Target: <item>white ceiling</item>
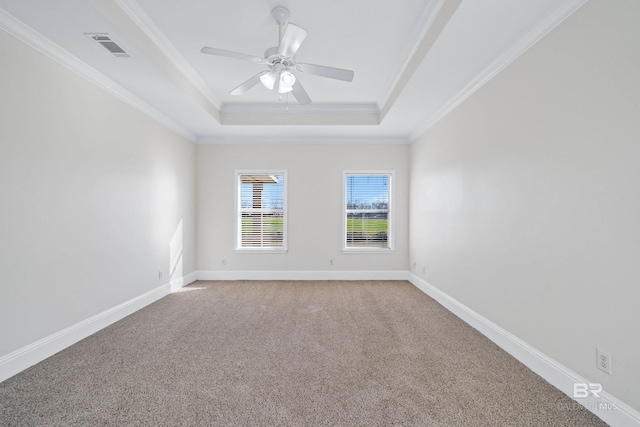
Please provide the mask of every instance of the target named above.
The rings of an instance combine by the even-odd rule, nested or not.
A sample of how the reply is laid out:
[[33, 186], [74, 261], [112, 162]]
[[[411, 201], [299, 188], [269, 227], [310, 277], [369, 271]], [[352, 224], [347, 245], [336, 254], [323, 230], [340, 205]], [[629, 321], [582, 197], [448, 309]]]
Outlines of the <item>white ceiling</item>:
[[[588, 0], [579, 0], [353, 0], [237, 0], [233, 1], [205, 0], [0, 0], [0, 26], [43, 52], [85, 76], [194, 142], [388, 142], [406, 143], [412, 141]], [[286, 6], [291, 12], [290, 20], [309, 32], [296, 57], [297, 61], [354, 70], [355, 76], [351, 83], [305, 74], [296, 74], [313, 101], [300, 107], [292, 96], [279, 98], [277, 93], [258, 85], [240, 97], [228, 94], [234, 88], [266, 67], [258, 64], [200, 53], [204, 45], [262, 57], [266, 49], [278, 45], [278, 27], [270, 13], [274, 6]], [[116, 58], [83, 34], [87, 33], [107, 33], [130, 54], [130, 58]]]

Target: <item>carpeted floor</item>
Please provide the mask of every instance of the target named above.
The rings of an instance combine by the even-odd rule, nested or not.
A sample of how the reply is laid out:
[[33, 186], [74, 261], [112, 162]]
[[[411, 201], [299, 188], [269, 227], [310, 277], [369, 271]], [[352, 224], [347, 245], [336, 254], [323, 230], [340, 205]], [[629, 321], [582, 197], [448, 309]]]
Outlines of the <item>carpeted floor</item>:
[[0, 384], [0, 426], [157, 426], [504, 426], [588, 426], [605, 424], [588, 411], [578, 408], [574, 402], [406, 281], [372, 281], [256, 282], [250, 281], [198, 282], [166, 297]]

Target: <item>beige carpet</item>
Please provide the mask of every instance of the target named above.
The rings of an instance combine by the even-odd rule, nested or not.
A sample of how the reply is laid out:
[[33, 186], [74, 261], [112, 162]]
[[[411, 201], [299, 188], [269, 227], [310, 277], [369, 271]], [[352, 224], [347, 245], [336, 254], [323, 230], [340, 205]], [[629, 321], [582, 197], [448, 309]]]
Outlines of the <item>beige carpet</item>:
[[198, 282], [155, 303], [0, 384], [0, 426], [99, 426], [103, 425], [236, 426], [572, 426], [606, 425], [594, 415], [575, 406], [571, 400], [406, 281], [226, 282]]

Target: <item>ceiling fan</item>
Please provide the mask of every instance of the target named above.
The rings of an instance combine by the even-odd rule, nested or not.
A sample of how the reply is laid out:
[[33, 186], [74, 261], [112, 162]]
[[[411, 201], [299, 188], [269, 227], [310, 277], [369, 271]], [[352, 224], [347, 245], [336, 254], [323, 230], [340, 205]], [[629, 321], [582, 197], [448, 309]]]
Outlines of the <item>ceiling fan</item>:
[[200, 52], [209, 54], [249, 61], [257, 64], [266, 65], [267, 69], [255, 75], [231, 91], [231, 95], [241, 95], [261, 82], [269, 90], [277, 90], [279, 94], [291, 92], [300, 105], [310, 104], [311, 99], [293, 72], [305, 73], [350, 82], [354, 79], [354, 71], [319, 65], [296, 62], [295, 55], [307, 35], [306, 31], [297, 25], [288, 22], [290, 13], [288, 9], [280, 6], [274, 8], [271, 13], [279, 27], [279, 45], [266, 50], [263, 58], [242, 53], [209, 47], [203, 47]]

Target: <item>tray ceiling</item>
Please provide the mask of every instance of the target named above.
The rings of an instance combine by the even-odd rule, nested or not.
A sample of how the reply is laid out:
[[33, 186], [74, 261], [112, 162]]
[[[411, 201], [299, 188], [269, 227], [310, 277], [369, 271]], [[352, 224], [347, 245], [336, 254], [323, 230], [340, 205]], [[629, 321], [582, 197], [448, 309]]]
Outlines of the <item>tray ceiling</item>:
[[[90, 79], [192, 141], [202, 143], [261, 142], [369, 142], [404, 143], [411, 142], [583, 4], [586, 0], [482, 0], [403, 0], [392, 3], [380, 0], [321, 1], [279, 0], [206, 1], [200, 0], [67, 0], [58, 3], [47, 0], [0, 0], [0, 27]], [[281, 96], [259, 84], [240, 97], [228, 92], [266, 67], [262, 65], [200, 53], [202, 47], [209, 46], [262, 57], [266, 49], [278, 45], [278, 27], [270, 13], [274, 6], [284, 6], [291, 11], [290, 21], [305, 29], [308, 34], [296, 55], [296, 61], [354, 70], [355, 76], [352, 83], [300, 73], [296, 75], [313, 101], [301, 107], [291, 95]], [[85, 34], [106, 34], [130, 56], [117, 58]]]

